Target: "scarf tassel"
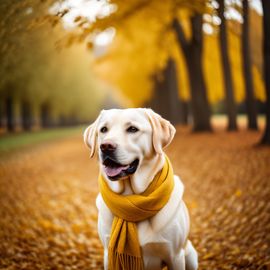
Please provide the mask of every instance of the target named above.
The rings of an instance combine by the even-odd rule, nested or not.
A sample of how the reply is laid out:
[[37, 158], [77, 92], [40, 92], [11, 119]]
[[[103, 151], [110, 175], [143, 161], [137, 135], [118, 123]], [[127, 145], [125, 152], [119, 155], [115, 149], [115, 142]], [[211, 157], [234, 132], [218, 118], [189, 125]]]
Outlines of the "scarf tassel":
[[110, 249], [109, 254], [109, 270], [142, 270], [144, 269], [144, 265], [142, 257], [138, 257], [123, 253], [120, 253], [116, 251], [111, 251]]

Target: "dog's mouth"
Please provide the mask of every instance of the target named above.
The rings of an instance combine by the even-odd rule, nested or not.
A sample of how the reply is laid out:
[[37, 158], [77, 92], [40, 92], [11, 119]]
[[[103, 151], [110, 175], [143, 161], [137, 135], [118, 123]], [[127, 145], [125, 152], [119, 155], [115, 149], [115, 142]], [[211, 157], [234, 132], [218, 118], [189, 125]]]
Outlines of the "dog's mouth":
[[131, 163], [127, 165], [124, 165], [119, 163], [110, 157], [106, 157], [103, 161], [103, 165], [104, 171], [110, 180], [114, 181], [124, 177], [128, 175], [134, 174], [137, 169], [139, 163], [139, 159], [136, 159]]

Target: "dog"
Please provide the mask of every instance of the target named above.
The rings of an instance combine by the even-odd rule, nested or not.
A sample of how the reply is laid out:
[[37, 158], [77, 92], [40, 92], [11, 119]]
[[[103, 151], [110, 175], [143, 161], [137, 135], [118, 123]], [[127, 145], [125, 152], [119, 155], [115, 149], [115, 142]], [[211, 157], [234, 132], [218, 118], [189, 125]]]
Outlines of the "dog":
[[[176, 131], [172, 124], [150, 109], [142, 108], [131, 108], [127, 109], [118, 109], [102, 110], [95, 122], [88, 127], [84, 133], [84, 141], [90, 149], [90, 155], [92, 158], [97, 150], [100, 163], [100, 172], [109, 187], [113, 192], [124, 195], [136, 194], [140, 194], [145, 191], [157, 173], [163, 168], [165, 160], [165, 155], [163, 149], [169, 145], [173, 139]], [[184, 186], [178, 176], [174, 175], [173, 179], [174, 183], [173, 190], [167, 203], [157, 214], [150, 218], [137, 223], [138, 238], [142, 252], [144, 267], [145, 270], [156, 270], [161, 269], [165, 265], [171, 270], [196, 270], [198, 267], [198, 256], [196, 251], [188, 237], [190, 226], [189, 214], [186, 206], [182, 198], [184, 190]], [[98, 211], [98, 231], [100, 239], [104, 247], [104, 269], [108, 269], [108, 248], [112, 224], [114, 216], [99, 193], [96, 200], [96, 204]]]

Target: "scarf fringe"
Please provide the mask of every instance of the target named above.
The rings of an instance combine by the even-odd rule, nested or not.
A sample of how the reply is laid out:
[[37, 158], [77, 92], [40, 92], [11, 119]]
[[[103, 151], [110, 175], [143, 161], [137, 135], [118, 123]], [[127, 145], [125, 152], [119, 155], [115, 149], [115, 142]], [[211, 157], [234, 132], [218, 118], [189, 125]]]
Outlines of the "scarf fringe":
[[123, 253], [120, 253], [116, 251], [109, 250], [109, 270], [144, 270], [144, 263], [142, 257], [138, 257]]

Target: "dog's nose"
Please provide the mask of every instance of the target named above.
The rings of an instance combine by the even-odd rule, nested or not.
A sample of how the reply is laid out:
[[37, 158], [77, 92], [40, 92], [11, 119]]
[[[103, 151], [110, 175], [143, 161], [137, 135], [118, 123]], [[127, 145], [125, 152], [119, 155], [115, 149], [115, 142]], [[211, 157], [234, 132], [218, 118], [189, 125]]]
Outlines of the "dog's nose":
[[106, 142], [108, 143], [102, 143], [100, 146], [101, 151], [105, 153], [111, 153], [115, 151], [116, 149], [116, 144], [115, 144], [111, 142]]

